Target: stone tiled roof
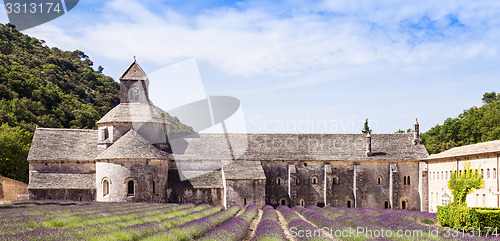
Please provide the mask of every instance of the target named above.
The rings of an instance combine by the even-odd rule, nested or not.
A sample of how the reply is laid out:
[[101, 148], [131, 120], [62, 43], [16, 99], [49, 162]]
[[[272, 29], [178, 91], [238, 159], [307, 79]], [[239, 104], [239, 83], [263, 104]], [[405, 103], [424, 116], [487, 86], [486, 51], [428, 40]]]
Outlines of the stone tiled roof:
[[149, 103], [135, 102], [133, 103], [121, 103], [108, 112], [108, 113], [97, 122], [97, 124], [118, 122], [123, 123], [135, 122], [162, 123], [168, 123], [165, 117], [162, 116], [162, 110]]
[[225, 179], [230, 180], [237, 180], [258, 179], [266, 179], [263, 168], [260, 161], [233, 161], [228, 165], [224, 166]]
[[148, 79], [146, 74], [135, 60], [127, 69], [122, 75], [119, 79], [122, 80], [144, 80]]
[[[239, 160], [262, 161], [329, 161], [342, 160], [361, 161], [384, 160], [421, 160], [429, 156], [423, 144], [413, 145], [413, 134], [409, 133], [383, 134], [371, 134], [372, 155], [366, 156], [366, 134], [229, 134], [227, 138], [225, 134], [201, 134], [189, 135], [183, 139], [171, 140], [172, 148], [177, 159], [211, 159], [228, 160], [232, 158], [231, 151]], [[231, 145], [232, 150], [228, 148], [228, 140]]]
[[101, 152], [96, 146], [98, 135], [96, 130], [65, 129], [47, 128], [37, 128], [35, 131], [31, 146], [27, 160], [32, 161], [36, 160], [41, 161], [76, 160], [77, 161], [92, 161]]
[[81, 174], [59, 173], [47, 173], [31, 172], [30, 175], [28, 188], [31, 189], [96, 189], [95, 185], [95, 174]]
[[168, 160], [172, 159], [171, 155], [165, 152], [158, 149], [146, 140], [139, 134], [134, 130], [132, 129], [124, 135], [113, 144], [95, 158], [97, 160], [101, 160], [105, 159], [109, 160], [114, 159], [164, 159]]
[[[171, 169], [168, 173], [168, 188], [223, 188], [222, 181], [222, 175], [221, 170], [181, 170], [181, 175], [177, 169]], [[184, 179], [183, 177], [181, 181], [180, 175], [189, 177]]]
[[464, 156], [481, 154], [490, 153], [500, 153], [500, 140], [495, 140], [497, 141], [492, 141], [474, 144], [458, 147], [453, 148], [442, 152], [437, 154], [430, 155], [427, 159], [428, 160], [446, 158]]

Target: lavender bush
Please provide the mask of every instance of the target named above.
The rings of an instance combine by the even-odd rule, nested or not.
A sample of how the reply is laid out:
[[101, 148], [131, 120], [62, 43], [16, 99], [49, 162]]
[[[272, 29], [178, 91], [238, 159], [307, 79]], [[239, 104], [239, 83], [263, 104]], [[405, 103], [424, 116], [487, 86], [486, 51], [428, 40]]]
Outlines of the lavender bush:
[[263, 212], [261, 220], [257, 226], [254, 235], [250, 241], [287, 241], [283, 230], [279, 222], [278, 216], [274, 208], [268, 205], [267, 205], [262, 208]]
[[293, 210], [286, 206], [280, 205], [277, 209], [284, 217], [288, 223], [288, 227], [292, 236], [294, 236], [297, 240], [302, 241], [318, 241], [331, 240], [326, 237], [324, 232], [318, 228], [312, 225], [304, 220]]
[[244, 212], [240, 215], [226, 222], [225, 223], [209, 232], [199, 240], [208, 241], [235, 241], [242, 240], [245, 236], [249, 228], [252, 221], [255, 217], [257, 215], [258, 211], [257, 207], [253, 205], [249, 205]]
[[201, 236], [207, 232], [220, 225], [233, 217], [238, 213], [241, 208], [242, 207], [235, 205], [226, 210], [198, 219], [188, 222], [179, 227], [173, 228], [148, 238], [145, 240], [191, 240], [197, 238]]

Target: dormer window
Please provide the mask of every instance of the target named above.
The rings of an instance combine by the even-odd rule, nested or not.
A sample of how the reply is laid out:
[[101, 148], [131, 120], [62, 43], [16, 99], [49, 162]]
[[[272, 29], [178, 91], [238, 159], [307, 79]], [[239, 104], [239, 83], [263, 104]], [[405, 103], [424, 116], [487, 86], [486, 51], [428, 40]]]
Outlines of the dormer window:
[[135, 102], [139, 101], [139, 87], [136, 85], [134, 85], [130, 88], [129, 93], [129, 102]]
[[108, 132], [107, 127], [99, 127], [98, 131], [99, 137], [99, 141], [105, 141], [109, 136]]

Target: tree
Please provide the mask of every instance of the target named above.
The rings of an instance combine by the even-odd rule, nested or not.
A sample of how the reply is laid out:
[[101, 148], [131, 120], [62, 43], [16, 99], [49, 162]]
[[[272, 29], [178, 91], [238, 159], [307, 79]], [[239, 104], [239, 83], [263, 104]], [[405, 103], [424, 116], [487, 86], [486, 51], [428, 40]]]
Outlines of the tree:
[[10, 30], [8, 31], [12, 32], [12, 30], [16, 28], [16, 26], [10, 23], [7, 23], [5, 26]]
[[72, 52], [80, 59], [87, 59], [90, 57], [86, 55], [83, 51], [79, 50], [76, 50]]
[[489, 141], [500, 140], [500, 102], [498, 96], [494, 98], [493, 97], [496, 93], [494, 92], [484, 96], [483, 99], [491, 103], [477, 107], [471, 107], [470, 109], [466, 110], [455, 118], [449, 118], [445, 120], [443, 124], [439, 124], [433, 127], [426, 132], [420, 135], [422, 142], [430, 154], [438, 153], [446, 150], [455, 147]]
[[452, 204], [456, 206], [467, 206], [466, 199], [467, 195], [474, 191], [474, 189], [480, 189], [484, 187], [484, 182], [483, 175], [479, 173], [478, 169], [471, 169], [470, 162], [464, 163], [464, 170], [457, 173], [456, 171], [451, 173], [450, 181], [449, 179], [448, 183], [448, 187], [452, 192], [454, 199]]
[[373, 131], [369, 128], [368, 123], [368, 119], [366, 119], [364, 124], [364, 128], [362, 129], [362, 133], [367, 134], [367, 133], [371, 133]]
[[482, 100], [485, 104], [489, 104], [500, 99], [500, 94], [499, 92], [498, 96], [496, 92], [486, 92], [483, 96]]
[[413, 131], [413, 130], [409, 128], [410, 129], [408, 129], [405, 131], [401, 129], [397, 129], [399, 130], [394, 133], [412, 133]]
[[27, 131], [19, 127], [11, 127], [4, 122], [0, 127], [0, 175], [27, 183], [28, 181], [28, 166], [27, 157], [30, 145], [32, 135]]

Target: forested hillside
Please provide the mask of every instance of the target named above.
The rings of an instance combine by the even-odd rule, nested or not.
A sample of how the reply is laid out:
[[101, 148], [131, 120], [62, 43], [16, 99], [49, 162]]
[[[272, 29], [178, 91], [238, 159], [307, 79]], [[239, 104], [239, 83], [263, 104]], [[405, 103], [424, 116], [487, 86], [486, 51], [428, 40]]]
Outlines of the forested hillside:
[[465, 111], [456, 118], [447, 118], [442, 125], [437, 125], [421, 135], [421, 138], [425, 146], [430, 154], [435, 154], [454, 147], [472, 144], [500, 139], [500, 96], [493, 92], [489, 93], [485, 93], [482, 100], [485, 104], [480, 107], [473, 107]]
[[[85, 128], [92, 129], [96, 128], [95, 122], [111, 109], [119, 103], [119, 84], [110, 77], [101, 74], [102, 66], [98, 67], [96, 72], [92, 67], [93, 63], [82, 51], [63, 51], [45, 46], [44, 41], [22, 34], [10, 25], [6, 26], [0, 24], [0, 171], [0, 175], [26, 182], [28, 181], [28, 164], [26, 160], [35, 126], [57, 128]], [[172, 125], [172, 131], [187, 131], [192, 130], [174, 118], [167, 116]]]

